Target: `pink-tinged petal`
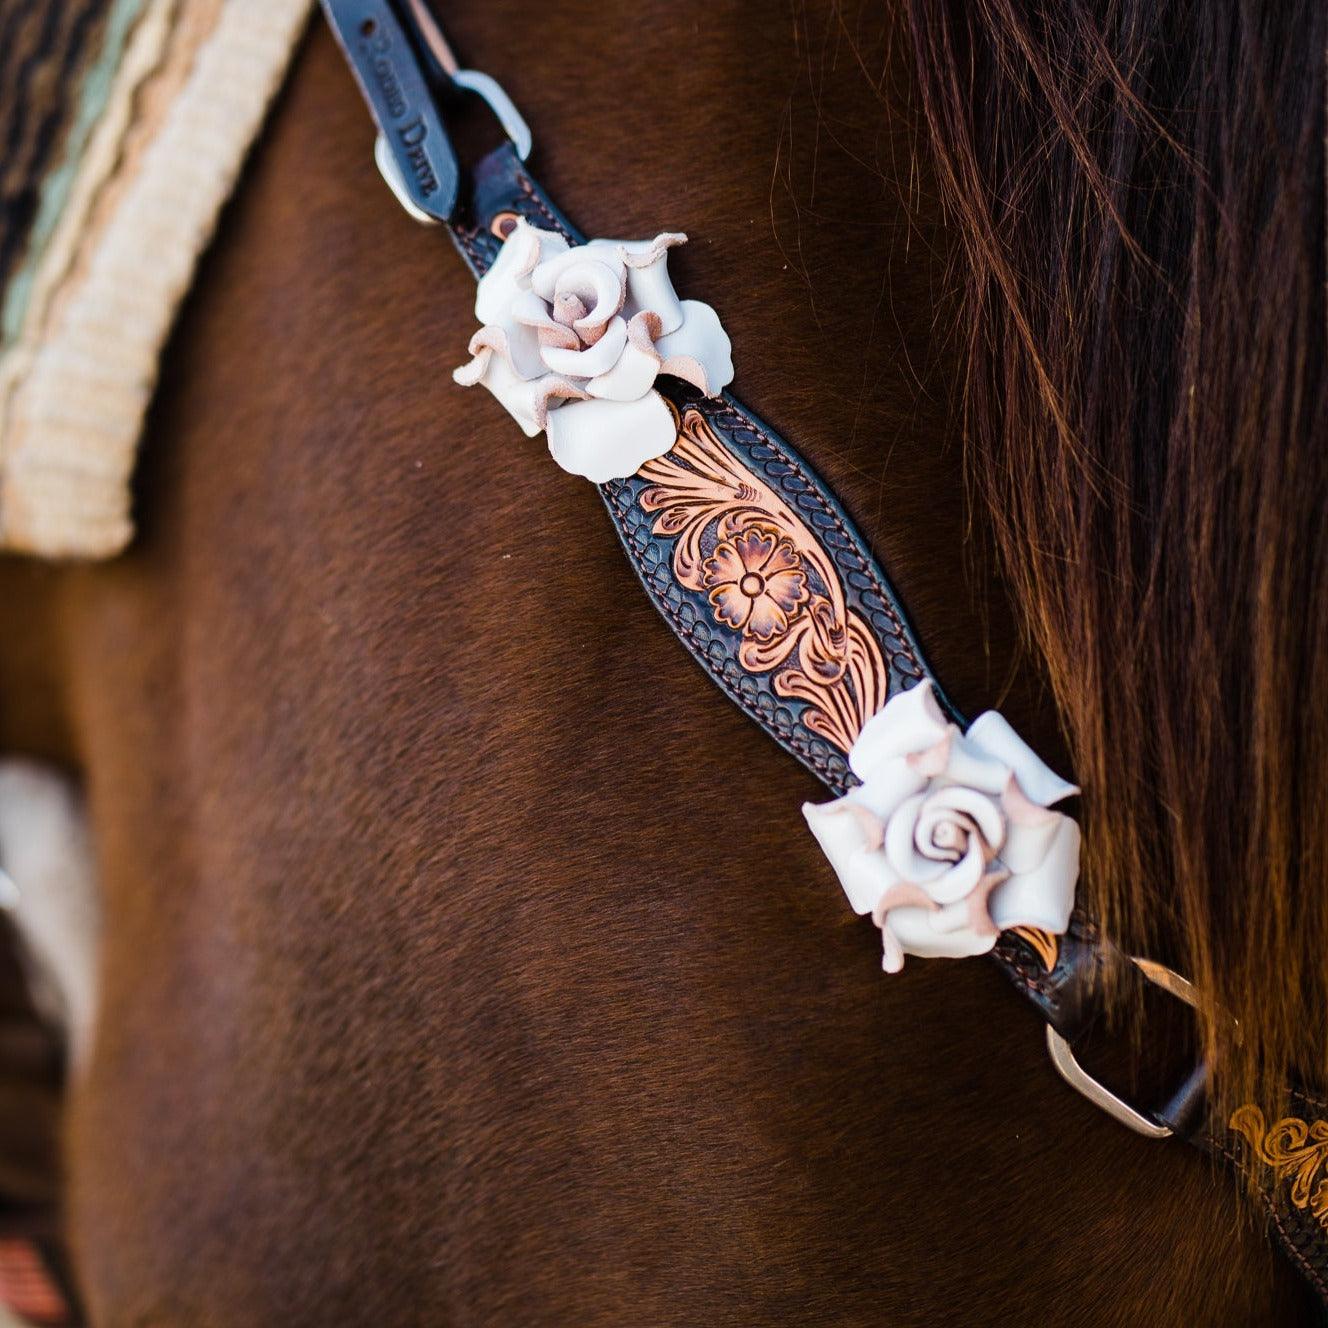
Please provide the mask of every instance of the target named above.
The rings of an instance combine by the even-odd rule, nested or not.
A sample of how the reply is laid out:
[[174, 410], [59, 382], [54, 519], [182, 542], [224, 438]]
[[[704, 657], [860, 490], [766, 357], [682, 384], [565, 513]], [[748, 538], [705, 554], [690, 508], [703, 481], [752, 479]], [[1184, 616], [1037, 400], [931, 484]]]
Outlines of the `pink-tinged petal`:
[[763, 640], [767, 640], [786, 631], [788, 626], [788, 617], [771, 596], [763, 594], [755, 599], [746, 630], [752, 635]]
[[742, 593], [734, 583], [719, 584], [710, 592], [708, 599], [715, 611], [717, 620], [739, 631], [746, 625], [754, 606], [754, 601]]
[[914, 909], [896, 909], [890, 916], [890, 924], [905, 953], [924, 958], [963, 958], [990, 952], [996, 941], [997, 933], [977, 930], [967, 925], [967, 905], [960, 903], [929, 913]]
[[658, 393], [652, 391], [635, 401], [621, 402], [602, 400], [577, 401], [551, 412], [547, 430], [551, 454], [563, 469], [601, 484], [634, 474], [645, 462], [668, 453], [677, 438], [673, 414]]
[[474, 313], [481, 323], [501, 323], [507, 318], [509, 305], [518, 291], [530, 288], [531, 275], [541, 261], [548, 261], [568, 250], [567, 242], [554, 232], [539, 230], [520, 218], [504, 243], [494, 263], [479, 280]]
[[588, 393], [594, 397], [620, 401], [631, 401], [639, 398], [652, 388], [659, 369], [659, 360], [652, 350], [644, 351], [633, 342], [629, 339], [617, 363], [607, 372], [591, 380], [587, 386]]
[[916, 819], [925, 798], [921, 793], [903, 801], [887, 823], [885, 854], [895, 874], [901, 879], [911, 881], [925, 886], [945, 872], [949, 864], [922, 857], [916, 850], [914, 838]]
[[887, 973], [896, 973], [902, 970], [904, 963], [904, 953], [900, 944], [888, 924], [880, 928], [882, 939], [882, 970]]
[[576, 320], [584, 318], [588, 311], [585, 302], [570, 290], [556, 293], [552, 305], [553, 320], [559, 325], [571, 329]]
[[747, 570], [733, 545], [726, 541], [716, 547], [713, 554], [703, 563], [703, 581], [706, 586], [713, 586], [723, 582], [738, 583]]
[[1009, 781], [1009, 768], [972, 744], [956, 729], [949, 762], [943, 777], [945, 782], [973, 788], [994, 797], [999, 796]]
[[1007, 817], [1013, 824], [1025, 826], [1038, 826], [1055, 822], [1060, 814], [1029, 799], [1023, 792], [1019, 785], [1017, 776], [1012, 772], [1006, 786], [1001, 795], [1001, 805]]
[[963, 858], [952, 866], [941, 864], [947, 869], [926, 884], [927, 893], [940, 905], [951, 905], [963, 899], [977, 886], [986, 869], [986, 859], [978, 843], [971, 839]]
[[838, 878], [852, 908], [860, 915], [869, 914], [894, 879], [882, 854], [869, 848], [867, 835], [858, 817], [846, 810], [855, 800], [855, 794], [827, 804], [804, 804], [802, 809], [808, 825]]
[[626, 294], [626, 286], [622, 269], [588, 258], [563, 266], [554, 284], [554, 302], [556, 306], [562, 297], [570, 296], [581, 306], [582, 312], [573, 319], [572, 326], [587, 344], [594, 344], [603, 333], [607, 325], [622, 311]]
[[856, 820], [863, 833], [865, 848], [870, 851], [878, 851], [884, 846], [885, 822], [862, 804], [847, 797], [844, 801], [844, 811]]
[[453, 370], [452, 379], [459, 385], [465, 387], [473, 386], [482, 382], [494, 352], [486, 347], [475, 353], [469, 362]]
[[1014, 772], [1018, 779], [1021, 790], [1031, 801], [1046, 807], [1078, 793], [1079, 789], [1056, 774], [1041, 760], [998, 712], [988, 711], [975, 720], [965, 736], [972, 746]]
[[694, 358], [675, 354], [661, 361], [660, 372], [679, 379], [694, 387], [704, 395], [711, 396], [716, 394], [709, 389], [709, 383], [704, 366]]
[[654, 346], [660, 335], [660, 316], [652, 311], [639, 311], [628, 320], [628, 329], [629, 343], [646, 352], [653, 353], [659, 358]]
[[675, 291], [667, 267], [667, 248], [648, 248], [644, 253], [632, 251], [636, 247], [622, 246], [620, 253], [626, 273], [627, 291], [626, 309], [629, 316], [646, 309], [659, 315], [662, 336], [666, 337], [682, 327], [684, 322], [684, 311]]
[[921, 776], [930, 779], [937, 777], [945, 771], [949, 761], [956, 730], [951, 729], [930, 746], [920, 751], [911, 753], [905, 758], [913, 769]]
[[541, 430], [547, 429], [549, 411], [556, 403], [560, 404], [568, 401], [588, 399], [588, 393], [578, 385], [556, 375], [548, 374], [537, 383], [533, 404], [533, 417], [536, 424]]
[[900, 915], [925, 916], [936, 907], [922, 890], [909, 880], [899, 880], [884, 893], [871, 911], [871, 919], [880, 929], [880, 966], [888, 973], [898, 973], [904, 966], [904, 949], [891, 921]]
[[657, 339], [657, 348], [663, 358], [662, 372], [673, 374], [690, 382], [706, 395], [714, 396], [732, 381], [734, 373], [731, 342], [715, 310], [701, 301], [685, 300], [680, 305], [682, 320], [678, 327]]
[[967, 922], [975, 934], [982, 936], [989, 935], [993, 937], [999, 933], [999, 929], [990, 917], [989, 900], [993, 891], [1008, 880], [1011, 874], [1008, 870], [993, 870], [986, 872], [965, 902], [967, 913]]
[[452, 377], [462, 386], [481, 384], [493, 394], [528, 436], [534, 437], [544, 428], [550, 400], [575, 394], [580, 389], [551, 374], [539, 379], [525, 380], [515, 373], [505, 357], [495, 352], [490, 345], [482, 345], [471, 363], [455, 371]]
[[533, 330], [540, 345], [560, 347], [576, 351], [580, 346], [579, 338], [571, 328], [560, 324], [549, 315], [548, 306], [530, 291], [519, 291], [512, 301], [510, 308], [512, 320]]
[[853, 790], [853, 797], [867, 806], [883, 820], [888, 820], [903, 801], [924, 790], [927, 781], [916, 773], [910, 766], [906, 758], [902, 757], [881, 764], [874, 772], [871, 781]]
[[607, 373], [616, 365], [627, 343], [626, 323], [620, 318], [614, 318], [595, 345], [583, 350], [574, 351], [552, 346], [545, 346], [540, 349], [543, 362], [549, 371], [571, 378], [591, 379]]
[[666, 255], [669, 249], [683, 245], [688, 241], [687, 234], [678, 232], [659, 233], [652, 241], [624, 242], [620, 246], [625, 264], [630, 268], [643, 268], [650, 267]]
[[872, 921], [879, 927], [884, 927], [886, 919], [894, 909], [902, 907], [920, 908], [925, 911], [934, 911], [939, 907], [921, 887], [910, 881], [896, 881], [883, 892], [872, 910]]
[[929, 681], [924, 681], [895, 696], [867, 722], [850, 752], [850, 767], [861, 780], [868, 781], [874, 769], [886, 762], [932, 746], [943, 737], [951, 726], [942, 714]]
[[1025, 873], [1034, 870], [1042, 863], [1060, 831], [1061, 822], [1067, 818], [1053, 812], [1047, 820], [1036, 823], [1009, 822], [1007, 842], [1000, 852], [1000, 860], [1014, 872]]
[[501, 325], [489, 325], [482, 327], [472, 336], [468, 348], [472, 355], [478, 355], [482, 349], [489, 349], [506, 361], [508, 367], [519, 377], [529, 380], [541, 377], [546, 370], [540, 358], [540, 348], [533, 329], [517, 323]]
[[1076, 822], [1067, 817], [1061, 817], [1057, 832], [1040, 864], [1030, 872], [1013, 872], [1009, 879], [992, 893], [990, 904], [991, 919], [999, 929], [1004, 930], [1017, 926], [1029, 926], [1057, 935], [1066, 931], [1074, 904], [1075, 890], [1079, 872], [1080, 831]]
[[552, 304], [561, 276], [571, 268], [587, 262], [597, 263], [612, 272], [621, 289], [625, 289], [626, 270], [616, 246], [598, 241], [566, 250], [541, 262], [530, 275], [529, 284], [534, 294]]
[[967, 817], [977, 828], [989, 852], [988, 859], [1000, 851], [1006, 835], [1005, 819], [997, 803], [988, 795], [967, 786], [933, 786], [926, 799], [919, 819], [920, 823], [934, 824], [938, 819], [954, 819], [958, 816]]
[[784, 611], [791, 614], [795, 608], [809, 599], [806, 574], [798, 567], [766, 574], [766, 594]]

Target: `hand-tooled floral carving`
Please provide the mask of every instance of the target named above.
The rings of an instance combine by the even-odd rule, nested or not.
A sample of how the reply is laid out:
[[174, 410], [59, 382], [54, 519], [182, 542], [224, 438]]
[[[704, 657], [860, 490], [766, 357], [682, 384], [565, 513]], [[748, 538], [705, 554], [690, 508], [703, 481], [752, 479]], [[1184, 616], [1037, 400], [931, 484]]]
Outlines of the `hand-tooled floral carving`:
[[710, 590], [709, 599], [718, 621], [750, 635], [767, 640], [788, 630], [790, 617], [808, 598], [807, 577], [791, 541], [776, 531], [754, 524], [733, 537], [718, 544], [703, 568], [702, 584]]
[[486, 385], [531, 437], [546, 429], [551, 453], [560, 467], [600, 483], [634, 474], [643, 462], [668, 452], [676, 436], [673, 414], [653, 385], [659, 373], [680, 377], [709, 397], [733, 380], [730, 342], [714, 310], [708, 304], [676, 297], [667, 269], [668, 251], [686, 241], [686, 235], [664, 232], [651, 241], [626, 242], [599, 240], [573, 247], [558, 233], [539, 229], [518, 218], [491, 269], [480, 279], [475, 308], [483, 327], [470, 340], [471, 361], [453, 373], [459, 385]]
[[837, 570], [821, 542], [771, 487], [742, 465], [722, 443], [696, 409], [685, 410], [670, 454], [646, 462], [637, 473], [649, 484], [637, 497], [642, 510], [656, 514], [653, 533], [676, 539], [672, 559], [673, 574], [682, 587], [707, 596], [718, 622], [742, 633], [737, 660], [749, 674], [773, 673], [773, 690], [781, 696], [806, 702], [800, 722], [846, 754], [868, 717], [880, 708], [888, 692], [888, 678], [880, 647], [867, 624], [847, 606]]
[[855, 912], [871, 914], [883, 937], [883, 968], [892, 972], [902, 968], [904, 955], [961, 957], [990, 951], [1000, 929], [1027, 926], [1059, 934], [1068, 927], [1078, 873], [1080, 835], [1077, 823], [1050, 807], [1078, 790], [1054, 774], [995, 711], [984, 714], [964, 734], [944, 717], [927, 681], [895, 697], [866, 724], [850, 751], [850, 766], [862, 783], [832, 803], [803, 806], [808, 823], [835, 870]]
[[1289, 1197], [1296, 1208], [1308, 1211], [1328, 1231], [1328, 1176], [1324, 1173], [1328, 1162], [1328, 1122], [1319, 1119], [1308, 1123], [1298, 1117], [1284, 1117], [1267, 1126], [1262, 1110], [1257, 1105], [1247, 1104], [1235, 1110], [1228, 1125], [1247, 1140], [1255, 1159], [1272, 1169], [1278, 1182], [1291, 1178]]

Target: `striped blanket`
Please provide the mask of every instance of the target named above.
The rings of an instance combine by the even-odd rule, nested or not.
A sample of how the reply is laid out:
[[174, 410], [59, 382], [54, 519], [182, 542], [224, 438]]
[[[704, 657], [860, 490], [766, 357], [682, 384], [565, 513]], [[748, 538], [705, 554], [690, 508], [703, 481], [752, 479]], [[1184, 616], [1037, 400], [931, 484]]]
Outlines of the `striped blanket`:
[[142, 423], [155, 383], [158, 358], [198, 261], [302, 30], [313, 0], [0, 0], [0, 316], [0, 547], [51, 557], [101, 558], [120, 551], [131, 537], [129, 482]]

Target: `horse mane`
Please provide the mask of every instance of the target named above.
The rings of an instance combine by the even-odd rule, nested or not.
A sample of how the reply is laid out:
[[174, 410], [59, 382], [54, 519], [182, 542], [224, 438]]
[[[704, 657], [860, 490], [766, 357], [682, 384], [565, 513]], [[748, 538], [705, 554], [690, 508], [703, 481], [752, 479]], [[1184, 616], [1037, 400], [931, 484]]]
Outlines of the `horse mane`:
[[1010, 0], [907, 0], [922, 106], [946, 213], [961, 237], [958, 279], [968, 358], [964, 403], [970, 479], [993, 515], [994, 537], [1031, 642], [1044, 662], [1083, 791], [1085, 839], [1081, 903], [1131, 952], [1167, 955], [1240, 1024], [1240, 1041], [1223, 1037], [1225, 1017], [1206, 1021], [1229, 1097], [1272, 1091], [1289, 1070], [1321, 1081], [1328, 1063], [1328, 706], [1328, 414], [1325, 397], [1325, 7], [1310, 0], [1261, 7], [1237, 0], [1175, 6], [1135, 0], [1029, 8]]

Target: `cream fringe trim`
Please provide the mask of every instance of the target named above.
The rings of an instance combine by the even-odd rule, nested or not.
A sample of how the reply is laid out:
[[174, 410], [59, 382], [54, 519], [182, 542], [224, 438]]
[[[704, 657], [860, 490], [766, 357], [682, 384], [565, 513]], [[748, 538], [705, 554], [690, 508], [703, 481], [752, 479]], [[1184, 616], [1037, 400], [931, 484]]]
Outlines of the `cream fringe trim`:
[[[156, 381], [158, 359], [193, 274], [306, 21], [313, 0], [227, 0], [187, 80], [109, 221], [85, 273], [60, 305], [36, 345], [16, 345], [0, 366], [0, 394], [9, 390], [0, 442], [0, 546], [56, 558], [105, 558], [120, 552], [132, 537], [129, 484], [143, 419]], [[151, 57], [145, 46], [161, 41], [159, 4], [145, 14], [144, 34], [125, 64], [145, 68]]]

